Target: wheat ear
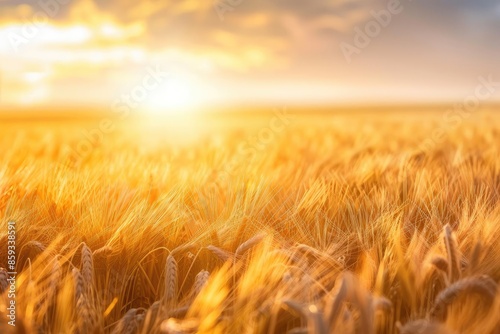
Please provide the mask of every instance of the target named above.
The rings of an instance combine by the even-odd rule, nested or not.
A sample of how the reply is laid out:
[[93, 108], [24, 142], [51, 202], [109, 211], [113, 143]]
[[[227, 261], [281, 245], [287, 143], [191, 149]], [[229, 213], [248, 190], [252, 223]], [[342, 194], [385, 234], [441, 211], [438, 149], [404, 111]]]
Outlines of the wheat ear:
[[46, 249], [46, 247], [41, 242], [34, 240], [28, 242], [22, 247], [24, 248], [26, 247], [35, 251], [35, 256], [40, 254], [44, 252]]
[[93, 256], [92, 252], [88, 246], [84, 243], [81, 250], [81, 271], [86, 290], [89, 291], [92, 289], [93, 283], [94, 269]]
[[404, 326], [400, 326], [399, 330], [400, 334], [445, 334], [450, 333], [445, 326], [439, 323], [435, 322], [431, 322], [427, 320], [417, 320], [406, 323]]
[[177, 263], [175, 259], [171, 254], [167, 258], [166, 265], [165, 288], [165, 301], [173, 301], [176, 296], [177, 291], [178, 269]]
[[75, 302], [77, 302], [81, 298], [85, 291], [85, 286], [82, 274], [78, 268], [73, 268], [72, 271], [73, 282], [75, 291]]
[[431, 260], [432, 265], [434, 266], [445, 273], [449, 273], [449, 265], [448, 261], [444, 258], [440, 256], [434, 256]]
[[138, 310], [134, 308], [132, 308], [127, 311], [125, 315], [121, 318], [118, 324], [113, 331], [112, 334], [132, 334], [136, 332], [139, 326], [139, 323], [137, 318], [138, 314]]
[[372, 303], [375, 310], [379, 310], [388, 311], [392, 309], [393, 305], [391, 301], [387, 298], [383, 297], [377, 297], [373, 299]]
[[266, 233], [259, 233], [246, 241], [243, 243], [236, 249], [235, 254], [236, 256], [244, 254], [247, 251], [260, 242], [266, 237]]
[[495, 298], [497, 291], [497, 285], [495, 281], [487, 275], [482, 276], [462, 279], [454, 283], [438, 294], [435, 300], [434, 305], [431, 311], [431, 315], [435, 317], [442, 317], [446, 315], [447, 307], [455, 301], [460, 295], [471, 294], [479, 295], [488, 305], [492, 304]]
[[232, 258], [232, 254], [222, 249], [212, 245], [210, 245], [206, 247], [206, 248], [220, 259], [225, 262]]
[[77, 313], [78, 319], [77, 323], [78, 329], [77, 333], [81, 334], [92, 333], [98, 326], [98, 322], [97, 317], [93, 309], [85, 295], [84, 295], [77, 301]]
[[7, 270], [3, 268], [0, 268], [0, 295], [7, 290], [8, 286], [9, 286], [8, 279], [9, 277], [7, 273]]
[[155, 325], [155, 324], [159, 324], [159, 323], [163, 318], [164, 314], [161, 300], [153, 303], [146, 312], [145, 317], [143, 323], [143, 330], [149, 333]]
[[100, 257], [98, 256], [105, 257], [106, 257], [113, 253], [114, 249], [110, 246], [106, 245], [102, 247], [97, 249], [92, 253], [94, 257]]
[[202, 270], [196, 275], [195, 280], [193, 287], [194, 296], [197, 296], [203, 288], [207, 283], [210, 275], [208, 271], [204, 270]]

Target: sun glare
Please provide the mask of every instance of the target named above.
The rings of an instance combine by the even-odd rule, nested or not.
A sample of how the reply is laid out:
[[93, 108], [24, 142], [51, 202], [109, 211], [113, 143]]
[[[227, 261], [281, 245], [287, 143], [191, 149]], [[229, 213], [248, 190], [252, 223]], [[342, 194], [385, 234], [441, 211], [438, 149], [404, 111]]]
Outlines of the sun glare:
[[179, 79], [172, 79], [152, 91], [149, 96], [145, 104], [145, 108], [148, 113], [159, 115], [172, 115], [183, 114], [192, 110], [197, 105], [195, 87], [187, 81]]

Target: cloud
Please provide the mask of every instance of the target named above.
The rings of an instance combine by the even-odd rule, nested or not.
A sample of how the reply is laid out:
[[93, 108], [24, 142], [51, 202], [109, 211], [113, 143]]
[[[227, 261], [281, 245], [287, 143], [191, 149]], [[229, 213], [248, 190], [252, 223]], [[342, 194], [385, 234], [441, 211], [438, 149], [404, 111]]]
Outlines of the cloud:
[[[355, 66], [347, 66], [339, 50], [339, 42], [352, 40], [355, 27], [361, 27], [372, 18], [371, 11], [387, 8], [387, 1], [349, 0], [322, 1], [286, 0], [243, 0], [225, 13], [222, 21], [211, 1], [165, 0], [72, 0], [53, 9], [48, 22], [38, 26], [38, 32], [16, 53], [8, 36], [14, 33], [22, 36], [24, 28], [33, 26], [34, 15], [42, 10], [38, 0], [28, 0], [21, 6], [17, 0], [2, 0], [0, 4], [0, 55], [3, 61], [0, 67], [3, 72], [48, 72], [42, 84], [71, 90], [71, 81], [77, 89], [74, 94], [83, 94], [80, 88], [85, 86], [91, 96], [105, 96], [99, 84], [103, 75], [112, 78], [108, 91], [117, 91], [120, 87], [110, 87], [133, 79], [140, 69], [152, 63], [174, 69], [184, 76], [197, 76], [210, 85], [223, 82], [227, 85], [244, 87], [258, 95], [266, 95], [259, 91], [268, 82], [284, 86], [292, 81], [302, 89], [307, 81], [311, 87], [323, 86], [322, 95], [343, 85], [361, 90], [381, 81], [389, 87], [420, 85], [422, 90], [437, 89], [430, 84], [441, 85], [466, 85], [464, 80], [487, 71], [498, 72], [497, 60], [500, 56], [500, 46], [493, 43], [500, 28], [500, 18], [497, 1], [491, 0], [466, 1], [462, 0], [403, 2], [405, 9], [370, 45], [358, 58]], [[10, 78], [13, 87], [26, 87], [16, 82], [21, 79]]]

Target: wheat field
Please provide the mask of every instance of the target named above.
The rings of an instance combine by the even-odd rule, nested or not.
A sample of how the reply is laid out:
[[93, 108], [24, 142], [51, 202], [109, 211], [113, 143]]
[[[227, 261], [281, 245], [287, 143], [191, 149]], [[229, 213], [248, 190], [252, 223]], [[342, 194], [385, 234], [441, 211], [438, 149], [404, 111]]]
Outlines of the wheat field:
[[0, 125], [0, 245], [0, 267], [7, 268], [7, 222], [16, 222], [16, 327], [8, 325], [8, 269], [0, 269], [0, 333], [361, 333], [500, 333], [500, 117], [488, 108], [467, 118], [455, 118], [453, 124], [444, 120], [442, 111], [427, 112], [306, 114], [300, 113], [204, 116], [201, 121], [165, 126], [155, 122], [113, 121], [114, 131], [99, 134], [95, 131], [99, 119], [78, 120], [4, 120]]

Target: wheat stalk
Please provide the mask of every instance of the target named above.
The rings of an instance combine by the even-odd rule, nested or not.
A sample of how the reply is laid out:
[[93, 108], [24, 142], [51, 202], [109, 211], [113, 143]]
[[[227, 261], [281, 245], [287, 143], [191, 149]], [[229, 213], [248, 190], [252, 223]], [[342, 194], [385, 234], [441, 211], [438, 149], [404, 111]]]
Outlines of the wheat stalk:
[[435, 322], [431, 322], [427, 320], [417, 320], [410, 322], [406, 323], [404, 326], [400, 326], [399, 331], [400, 334], [444, 334], [448, 333], [451, 334], [451, 332], [447, 330], [445, 326], [439, 323]]
[[481, 255], [482, 251], [482, 246], [481, 242], [478, 241], [475, 245], [471, 256], [469, 265], [468, 272], [471, 273], [477, 268], [480, 262]]
[[284, 300], [283, 303], [289, 308], [293, 310], [304, 318], [308, 322], [309, 332], [317, 334], [328, 334], [328, 327], [326, 323], [322, 313], [318, 309], [316, 305], [312, 304], [305, 307], [298, 303], [294, 301], [290, 300]]
[[303, 306], [299, 303], [295, 301], [291, 300], [282, 300], [283, 304], [287, 306], [290, 309], [294, 311], [304, 319], [306, 320], [308, 319], [308, 315], [307, 312]]
[[362, 288], [352, 273], [346, 272], [344, 275], [347, 285], [347, 299], [353, 306], [357, 306], [357, 309], [359, 313], [357, 321], [361, 332], [369, 334], [373, 333], [373, 313], [370, 306], [372, 306], [371, 296], [366, 292]]
[[191, 242], [192, 243], [185, 244], [177, 247], [172, 250], [170, 254], [173, 256], [181, 252], [186, 251], [193, 249], [196, 245], [195, 243]]
[[328, 325], [332, 328], [335, 328], [336, 323], [339, 315], [340, 315], [343, 303], [348, 294], [348, 290], [347, 283], [343, 277], [340, 281], [340, 286], [335, 296], [330, 298], [327, 302], [326, 309], [325, 307]]
[[168, 317], [179, 318], [184, 318], [186, 315], [189, 309], [189, 306], [182, 306], [184, 307], [180, 307], [168, 312]]
[[50, 282], [48, 296], [52, 297], [56, 295], [60, 284], [61, 282], [61, 266], [57, 257], [53, 259], [53, 263], [52, 268], [50, 275]]
[[198, 332], [197, 328], [198, 328], [199, 321], [192, 319], [178, 320], [174, 318], [169, 318], [161, 323], [160, 329], [160, 333], [165, 334], [193, 334]]
[[301, 260], [301, 258], [291, 251], [286, 249], [276, 249], [271, 252], [271, 255], [280, 255], [284, 256], [289, 259], [292, 263], [299, 263]]
[[446, 224], [444, 228], [444, 242], [446, 247], [448, 258], [448, 278], [450, 282], [456, 281], [460, 276], [460, 258], [455, 239], [453, 233], [449, 224]]

